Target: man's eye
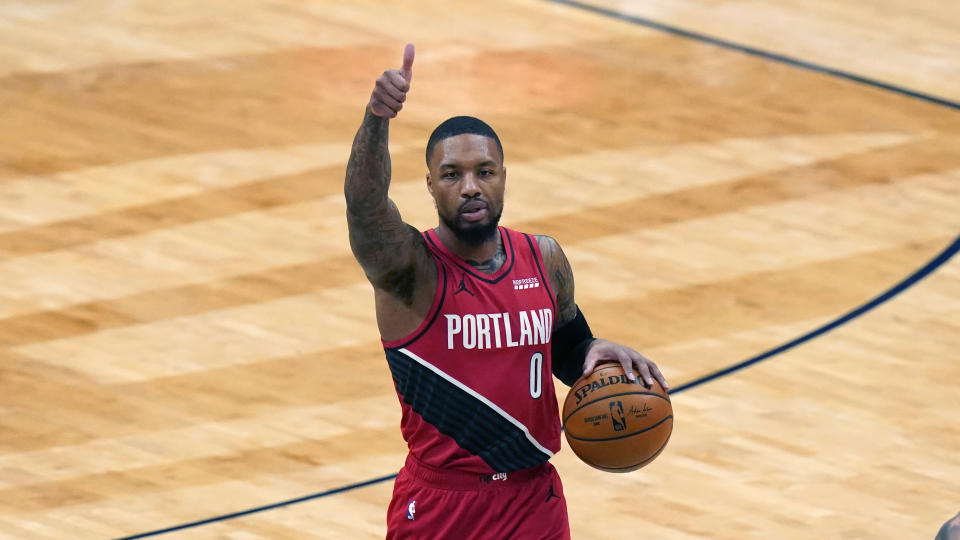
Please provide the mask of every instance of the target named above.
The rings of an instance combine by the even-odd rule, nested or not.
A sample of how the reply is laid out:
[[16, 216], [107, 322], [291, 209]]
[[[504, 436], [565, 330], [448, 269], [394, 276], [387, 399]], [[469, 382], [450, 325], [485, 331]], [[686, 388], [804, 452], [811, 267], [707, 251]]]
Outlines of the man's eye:
[[451, 179], [456, 178], [457, 174], [456, 173], [451, 171], [452, 172], [449, 172], [443, 173], [442, 178]]
[[485, 169], [481, 170], [481, 176], [486, 176], [493, 175], [494, 173], [492, 170], [488, 169]]

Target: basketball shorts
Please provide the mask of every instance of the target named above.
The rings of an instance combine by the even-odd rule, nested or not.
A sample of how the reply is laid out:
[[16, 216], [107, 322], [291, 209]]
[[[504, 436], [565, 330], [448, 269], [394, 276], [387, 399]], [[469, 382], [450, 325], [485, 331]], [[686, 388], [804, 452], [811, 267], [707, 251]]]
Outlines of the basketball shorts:
[[488, 475], [440, 469], [428, 466], [409, 456], [395, 481], [393, 495], [387, 514], [387, 540], [569, 540], [570, 534], [566, 504], [561, 483], [555, 468], [548, 462], [533, 468], [513, 472]]

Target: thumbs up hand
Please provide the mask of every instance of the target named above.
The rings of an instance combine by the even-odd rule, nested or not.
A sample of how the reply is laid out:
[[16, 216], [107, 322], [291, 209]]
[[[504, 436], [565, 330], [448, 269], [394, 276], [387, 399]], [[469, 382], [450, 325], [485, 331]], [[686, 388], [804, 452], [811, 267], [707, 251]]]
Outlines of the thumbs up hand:
[[412, 78], [412, 66], [414, 58], [414, 47], [413, 43], [408, 43], [404, 50], [403, 61], [401, 69], [386, 70], [377, 80], [368, 105], [369, 109], [374, 115], [386, 118], [394, 118], [402, 108], [410, 87], [410, 82]]

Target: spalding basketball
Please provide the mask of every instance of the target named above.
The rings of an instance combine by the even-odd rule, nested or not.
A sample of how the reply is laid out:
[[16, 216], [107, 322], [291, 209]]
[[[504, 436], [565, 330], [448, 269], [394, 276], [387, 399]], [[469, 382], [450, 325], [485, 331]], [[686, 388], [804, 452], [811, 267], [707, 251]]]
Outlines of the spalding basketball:
[[628, 379], [619, 363], [599, 364], [592, 373], [580, 378], [571, 388], [565, 399], [562, 416], [565, 435], [569, 446], [582, 461], [600, 470], [622, 473], [636, 470], [652, 462], [664, 449], [672, 433], [673, 413], [670, 398], [655, 380], [651, 389], [647, 388], [639, 377], [634, 382]]

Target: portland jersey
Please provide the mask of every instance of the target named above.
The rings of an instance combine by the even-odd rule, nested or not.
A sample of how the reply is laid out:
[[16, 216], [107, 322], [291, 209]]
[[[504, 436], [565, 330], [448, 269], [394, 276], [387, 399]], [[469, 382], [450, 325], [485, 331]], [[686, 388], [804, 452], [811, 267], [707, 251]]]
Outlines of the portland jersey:
[[532, 236], [499, 227], [507, 259], [496, 273], [485, 274], [476, 270], [445, 247], [432, 229], [422, 233], [437, 266], [438, 284], [431, 310], [420, 327], [404, 339], [383, 343], [402, 409], [401, 431], [412, 455], [429, 466], [481, 473], [508, 472], [536, 466], [548, 460], [560, 447], [560, 421], [551, 372], [550, 339], [556, 308], [537, 243]]

